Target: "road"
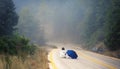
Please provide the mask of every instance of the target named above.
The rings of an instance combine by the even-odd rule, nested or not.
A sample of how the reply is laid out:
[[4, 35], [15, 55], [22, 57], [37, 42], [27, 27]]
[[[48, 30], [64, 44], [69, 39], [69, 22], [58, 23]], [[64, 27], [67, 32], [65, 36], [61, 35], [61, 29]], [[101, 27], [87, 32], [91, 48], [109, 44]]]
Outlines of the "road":
[[[70, 45], [72, 46], [68, 45], [68, 46], [63, 44], [59, 45], [61, 44], [56, 45], [58, 46], [58, 49], [53, 49], [49, 54], [48, 59], [50, 60], [50, 64], [48, 65], [50, 65], [50, 69], [120, 69], [120, 60], [115, 58], [110, 57], [101, 55], [87, 51], [77, 48], [74, 47], [76, 46]], [[59, 57], [59, 52], [61, 47], [63, 47], [63, 46], [67, 48], [65, 49], [71, 49], [76, 51], [78, 55], [78, 58], [76, 59], [68, 59]]]

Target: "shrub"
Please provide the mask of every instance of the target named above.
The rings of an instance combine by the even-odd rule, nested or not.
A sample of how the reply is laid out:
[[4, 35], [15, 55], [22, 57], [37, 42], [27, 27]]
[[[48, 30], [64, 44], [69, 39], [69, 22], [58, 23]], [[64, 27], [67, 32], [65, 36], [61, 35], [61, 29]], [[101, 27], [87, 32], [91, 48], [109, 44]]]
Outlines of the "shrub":
[[2, 36], [4, 37], [0, 37], [0, 52], [1, 54], [10, 55], [20, 56], [20, 53], [23, 53], [27, 55], [32, 54], [34, 54], [35, 50], [35, 47], [32, 43], [30, 46], [29, 40], [23, 36], [13, 36], [15, 37], [11, 36]]

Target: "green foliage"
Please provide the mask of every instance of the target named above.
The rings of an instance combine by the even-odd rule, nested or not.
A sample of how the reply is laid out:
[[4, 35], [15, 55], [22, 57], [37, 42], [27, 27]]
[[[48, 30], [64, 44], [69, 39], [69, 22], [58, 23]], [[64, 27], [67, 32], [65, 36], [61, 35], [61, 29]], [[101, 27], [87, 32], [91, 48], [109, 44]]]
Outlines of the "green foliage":
[[13, 1], [11, 0], [0, 0], [0, 36], [8, 35], [12, 35], [14, 30], [15, 30], [14, 26], [17, 25], [18, 21], [18, 16], [15, 11], [15, 7]]
[[[110, 3], [109, 4], [110, 0], [106, 1], [107, 0], [103, 0], [97, 1], [99, 0], [94, 0], [90, 2], [90, 6], [91, 5], [88, 10], [90, 12], [87, 12], [86, 16], [84, 17], [86, 17], [84, 21], [83, 22], [82, 33], [80, 30], [80, 37], [82, 41], [81, 43], [85, 44], [87, 48], [88, 47], [94, 47], [98, 42], [102, 42], [105, 38], [104, 35], [105, 37], [104, 25], [106, 22], [107, 11], [108, 11]], [[82, 24], [78, 25], [81, 27], [80, 25]]]
[[103, 40], [106, 46], [107, 46], [109, 50], [114, 51], [119, 50], [120, 48], [120, 22], [119, 24], [120, 20], [120, 0], [103, 0], [97, 1], [99, 0], [93, 0], [91, 3], [92, 6], [91, 9], [88, 10], [90, 10], [89, 15], [87, 18], [87, 21], [83, 22], [84, 24], [84, 29], [82, 33], [83, 34], [84, 34], [82, 38], [83, 39], [83, 43], [88, 47], [90, 48], [91, 47], [95, 47], [93, 46], [99, 42], [103, 42]]
[[36, 47], [33, 45], [29, 44], [29, 40], [22, 36], [14, 35], [13, 36], [14, 32], [15, 28], [16, 30], [15, 26], [17, 25], [18, 21], [18, 16], [15, 11], [15, 7], [13, 1], [11, 0], [0, 0], [0, 55], [3, 55], [0, 57], [4, 57], [0, 60], [4, 60], [5, 62], [4, 68], [7, 69], [11, 69], [11, 65], [12, 61], [11, 61], [10, 57], [17, 56], [21, 58], [23, 59], [21, 60], [25, 60], [25, 58], [29, 55], [33, 55], [35, 53]]
[[106, 23], [107, 21], [105, 28], [106, 26], [106, 32], [107, 30], [105, 42], [106, 46], [110, 49], [108, 50], [115, 51], [120, 49], [120, 22], [119, 24], [120, 20], [120, 0], [111, 0], [111, 7], [108, 12], [107, 20]]
[[22, 36], [11, 36], [13, 37], [7, 36], [8, 37], [4, 36], [2, 37], [0, 37], [0, 53], [2, 54], [9, 55], [22, 56], [21, 53], [27, 54], [26, 55], [26, 56], [30, 54], [30, 53], [35, 51], [35, 46], [34, 45], [30, 45], [29, 42], [29, 40]]
[[5, 68], [6, 69], [10, 69], [11, 68], [11, 64], [12, 62], [10, 58], [11, 57], [16, 56], [22, 60], [24, 62], [28, 55], [33, 55], [35, 53], [36, 47], [36, 46], [29, 44], [29, 40], [26, 38], [22, 36], [14, 35], [12, 36], [4, 36], [0, 37], [0, 55], [4, 56], [2, 60], [4, 59], [5, 63], [6, 61]]

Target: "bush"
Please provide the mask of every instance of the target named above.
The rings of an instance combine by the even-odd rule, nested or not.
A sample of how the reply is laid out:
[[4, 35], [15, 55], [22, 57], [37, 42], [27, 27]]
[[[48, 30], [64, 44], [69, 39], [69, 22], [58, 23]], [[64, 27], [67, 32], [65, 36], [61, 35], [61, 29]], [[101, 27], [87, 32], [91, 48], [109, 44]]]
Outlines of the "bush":
[[35, 46], [31, 44], [30, 46], [29, 41], [29, 40], [23, 36], [2, 36], [4, 37], [0, 37], [0, 54], [11, 55], [20, 56], [24, 56], [20, 54], [24, 53], [26, 56], [28, 55], [31, 54], [34, 54], [35, 50]]
[[20, 59], [24, 62], [27, 56], [29, 55], [33, 55], [35, 52], [36, 46], [35, 46], [31, 44], [29, 44], [29, 40], [26, 38], [22, 36], [14, 35], [16, 36], [4, 36], [0, 37], [0, 55], [1, 55], [5, 56], [3, 58], [5, 59], [1, 61], [5, 62], [4, 61], [6, 62], [5, 67], [5, 69], [11, 69], [11, 64], [12, 62], [10, 58], [11, 57], [17, 56], [18, 58], [22, 58]]

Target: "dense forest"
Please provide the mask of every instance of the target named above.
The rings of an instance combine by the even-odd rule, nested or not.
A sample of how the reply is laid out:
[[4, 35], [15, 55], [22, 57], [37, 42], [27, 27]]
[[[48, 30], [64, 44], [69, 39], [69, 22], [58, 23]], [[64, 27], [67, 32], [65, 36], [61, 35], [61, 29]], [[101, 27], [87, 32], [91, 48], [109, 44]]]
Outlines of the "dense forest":
[[[70, 41], [75, 43], [82, 44], [82, 46], [86, 48], [91, 49], [102, 43], [105, 47], [111, 51], [115, 51], [120, 50], [119, 41], [120, 43], [120, 36], [119, 32], [120, 26], [119, 19], [120, 21], [120, 0], [91, 0], [93, 1], [85, 0], [82, 0], [75, 2], [75, 5], [80, 6], [76, 8], [76, 6], [74, 7], [72, 7], [66, 3], [65, 8], [67, 5], [67, 9], [75, 10], [73, 11], [69, 11], [69, 12], [64, 14], [64, 12], [63, 11], [64, 16], [63, 14], [64, 17], [58, 17], [62, 20], [57, 22], [59, 23], [54, 25], [55, 32], [53, 32], [58, 34], [55, 37], [59, 39], [63, 39], [60, 41], [65, 42], [66, 39]], [[67, 18], [67, 16], [65, 17], [66, 14], [69, 14]], [[73, 14], [74, 11], [77, 14]], [[78, 10], [79, 8], [80, 10], [80, 11]], [[67, 19], [69, 20], [64, 20]], [[67, 21], [69, 22], [66, 22]]]
[[109, 50], [113, 51], [120, 50], [119, 41], [120, 43], [120, 36], [119, 34], [120, 30], [119, 32], [120, 26], [119, 22], [120, 18], [119, 16], [120, 12], [120, 2], [119, 0], [115, 1], [117, 0], [103, 0], [97, 1], [99, 0], [92, 0], [94, 1], [89, 4], [92, 5], [91, 9], [88, 10], [92, 12], [87, 13], [90, 15], [86, 18], [88, 18], [84, 23], [83, 21], [84, 25], [84, 28], [82, 33], [80, 32], [81, 35], [84, 40], [83, 39], [81, 43], [83, 43], [87, 46], [89, 47], [94, 46], [99, 43], [101, 42], [105, 42], [104, 43], [107, 47]]

